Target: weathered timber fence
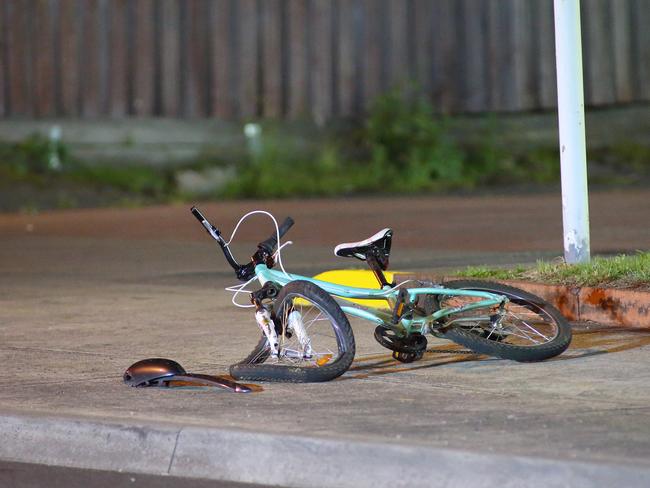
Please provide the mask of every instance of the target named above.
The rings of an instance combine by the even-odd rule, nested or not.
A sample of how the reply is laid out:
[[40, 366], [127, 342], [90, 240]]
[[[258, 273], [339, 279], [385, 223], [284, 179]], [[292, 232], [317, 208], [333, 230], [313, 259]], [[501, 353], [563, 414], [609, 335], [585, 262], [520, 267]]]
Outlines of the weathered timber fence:
[[[552, 0], [0, 0], [0, 117], [42, 118], [55, 116], [92, 118], [141, 116], [208, 117], [235, 120], [259, 117], [282, 118], [310, 117], [320, 122], [333, 117], [362, 114], [378, 94], [404, 82], [415, 82], [441, 112], [521, 111], [555, 107], [556, 95]], [[650, 0], [582, 0], [586, 103], [592, 106], [650, 101]]]

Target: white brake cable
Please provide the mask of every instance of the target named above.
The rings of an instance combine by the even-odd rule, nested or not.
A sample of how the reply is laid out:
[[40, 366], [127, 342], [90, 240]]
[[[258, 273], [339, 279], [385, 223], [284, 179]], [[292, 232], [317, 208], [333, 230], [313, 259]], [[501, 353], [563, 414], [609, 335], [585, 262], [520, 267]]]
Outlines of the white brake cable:
[[[239, 221], [235, 227], [229, 239], [226, 243], [227, 246], [232, 242], [237, 231], [239, 227], [243, 222], [247, 218], [252, 215], [257, 214], [262, 214], [267, 216], [271, 218], [273, 222], [276, 229], [277, 242], [278, 248], [274, 255], [278, 257], [277, 261], [283, 273], [290, 279], [290, 275], [286, 272], [282, 262], [280, 250], [284, 247], [280, 242], [279, 226], [274, 216], [270, 213], [266, 211], [260, 210], [254, 210], [244, 215]], [[288, 241], [287, 244], [292, 242]]]
[[[232, 242], [239, 227], [245, 219], [255, 214], [262, 214], [271, 218], [274, 224], [276, 231], [277, 242], [278, 248], [273, 256], [275, 260], [277, 255], [277, 261], [283, 273], [289, 278], [292, 278], [286, 271], [283, 265], [281, 255], [281, 250], [286, 246], [292, 244], [292, 241], [288, 241], [282, 244], [280, 242], [279, 226], [274, 216], [269, 212], [261, 210], [254, 210], [244, 215], [236, 225], [229, 239], [225, 244], [227, 246]], [[247, 290], [244, 288], [258, 277], [256, 275], [245, 283], [226, 287], [225, 290], [234, 293], [231, 301], [236, 306], [242, 308], [248, 308], [256, 306], [252, 304], [241, 304], [236, 302], [237, 295], [244, 292], [251, 293], [253, 290]]]
[[246, 283], [234, 285], [229, 287], [226, 287], [225, 290], [230, 292], [234, 294], [233, 295], [231, 300], [234, 305], [240, 308], [249, 308], [256, 306], [253, 304], [243, 304], [237, 303], [236, 298], [238, 294], [246, 292], [251, 294], [252, 290], [246, 290], [245, 287], [258, 278], [255, 275], [254, 277], [247, 281]]
[[289, 240], [284, 243], [278, 247], [273, 256], [275, 260], [276, 255], [277, 256], [278, 262], [284, 274], [290, 279], [290, 275], [285, 271], [281, 261], [281, 249], [282, 249], [286, 246], [294, 244], [292, 243], [294, 242]]
[[384, 292], [383, 294], [387, 295], [391, 293], [393, 291], [399, 288], [405, 284], [411, 282], [415, 280], [409, 279], [394, 286], [394, 287], [384, 290]]
[[[236, 302], [236, 298], [238, 294], [246, 292], [250, 293], [254, 290], [247, 290], [244, 288], [258, 277], [255, 276], [243, 284], [239, 284], [224, 288], [226, 289], [224, 290], [234, 293], [231, 300], [234, 305], [241, 308], [247, 308], [254, 307], [253, 303], [244, 305]], [[283, 243], [281, 247], [277, 250], [274, 256], [279, 254], [281, 248], [292, 244], [292, 241], [288, 241]]]

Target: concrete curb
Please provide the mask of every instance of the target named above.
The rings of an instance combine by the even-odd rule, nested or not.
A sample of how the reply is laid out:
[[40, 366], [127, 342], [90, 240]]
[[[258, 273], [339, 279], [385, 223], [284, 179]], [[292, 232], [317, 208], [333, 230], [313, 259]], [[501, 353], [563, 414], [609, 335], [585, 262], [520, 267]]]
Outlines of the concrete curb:
[[12, 415], [0, 415], [0, 458], [11, 461], [93, 469], [295, 487], [305, 486], [346, 487], [372, 486], [376, 488], [403, 486], [415, 487], [486, 487], [490, 486], [607, 487], [618, 485], [634, 488], [650, 486], [650, 467], [534, 458], [436, 448], [426, 446], [352, 441], [265, 434], [234, 430], [154, 424], [146, 425], [47, 417]]
[[[476, 279], [480, 281], [491, 281], [517, 287], [541, 297], [555, 306], [570, 321], [591, 321], [610, 326], [646, 329], [650, 327], [650, 292], [609, 288], [573, 287], [514, 280], [486, 280]], [[441, 276], [430, 273], [402, 273], [399, 281], [410, 279], [430, 280], [440, 282], [458, 280], [470, 280], [474, 278], [467, 278], [448, 276]]]
[[581, 287], [571, 287], [560, 285], [552, 285], [518, 281], [500, 281], [500, 282], [521, 288], [545, 299], [557, 307], [567, 319], [575, 321], [594, 321], [605, 325], [635, 328], [650, 328], [650, 292], [605, 288]]

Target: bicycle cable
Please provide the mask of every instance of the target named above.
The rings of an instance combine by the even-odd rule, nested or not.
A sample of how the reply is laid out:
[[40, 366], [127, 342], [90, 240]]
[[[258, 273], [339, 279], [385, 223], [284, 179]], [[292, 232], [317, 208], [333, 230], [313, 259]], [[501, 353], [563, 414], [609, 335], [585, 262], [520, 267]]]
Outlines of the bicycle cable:
[[244, 283], [231, 286], [225, 288], [226, 291], [233, 293], [231, 301], [234, 305], [240, 308], [251, 308], [256, 306], [253, 304], [243, 304], [237, 303], [236, 298], [240, 293], [252, 293], [254, 290], [246, 290], [245, 287], [258, 278], [254, 275], [251, 279]]
[[[266, 211], [262, 210], [255, 210], [250, 212], [249, 212], [240, 218], [231, 235], [230, 238], [225, 244], [227, 247], [232, 242], [239, 227], [243, 222], [247, 218], [255, 214], [260, 214], [265, 215], [271, 218], [274, 224], [276, 230], [277, 242], [278, 248], [274, 254], [275, 257], [277, 254], [277, 261], [282, 271], [288, 279], [290, 276], [286, 271], [283, 265], [281, 255], [281, 249], [285, 246], [281, 244], [280, 239], [279, 226], [274, 216], [270, 213]], [[288, 240], [285, 245], [293, 242]]]
[[[275, 226], [277, 239], [278, 248], [273, 255], [274, 259], [277, 257], [277, 261], [282, 271], [287, 278], [292, 278], [286, 271], [283, 265], [281, 255], [281, 251], [285, 246], [293, 244], [292, 240], [281, 244], [280, 241], [279, 226], [277, 221], [271, 213], [261, 210], [254, 210], [242, 216], [231, 234], [230, 238], [225, 244], [227, 247], [232, 242], [240, 226], [244, 220], [252, 215], [257, 214], [265, 215], [271, 218]], [[236, 301], [237, 296], [241, 293], [250, 293], [253, 291], [244, 289], [258, 277], [254, 275], [251, 279], [244, 283], [231, 286], [225, 288], [226, 291], [233, 293], [231, 301], [234, 305], [240, 308], [249, 308], [256, 306], [252, 304], [241, 304]]]
[[[257, 279], [257, 275], [248, 280], [246, 283], [234, 285], [224, 289], [234, 294], [231, 301], [235, 306], [242, 308], [250, 308], [255, 306], [252, 304], [241, 304], [236, 302], [236, 298], [238, 294], [246, 292], [251, 294], [254, 290], [246, 290], [245, 287], [256, 279]], [[279, 252], [281, 248], [292, 244], [292, 241], [287, 241], [280, 246], [280, 248], [274, 254], [274, 256]]]

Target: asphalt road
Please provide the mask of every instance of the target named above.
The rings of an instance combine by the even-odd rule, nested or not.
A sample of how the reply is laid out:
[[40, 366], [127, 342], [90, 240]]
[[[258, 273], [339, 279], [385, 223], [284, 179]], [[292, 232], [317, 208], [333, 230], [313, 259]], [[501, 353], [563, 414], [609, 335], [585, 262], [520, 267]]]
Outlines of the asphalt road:
[[[228, 236], [242, 214], [255, 209], [270, 210], [279, 220], [290, 214], [296, 222], [288, 237], [301, 246], [321, 246], [332, 248], [339, 243], [363, 239], [386, 227], [394, 229], [394, 251], [399, 252], [412, 249], [470, 254], [483, 253], [552, 253], [557, 256], [562, 255], [562, 203], [559, 191], [540, 194], [474, 196], [358, 198], [264, 201], [231, 201], [199, 205], [205, 215]], [[85, 237], [104, 239], [138, 239], [183, 242], [205, 242], [206, 237], [190, 213], [187, 205], [132, 209], [71, 210], [36, 214], [0, 214], [0, 237], [26, 236]], [[591, 242], [593, 252], [607, 253], [650, 248], [650, 228], [647, 224], [650, 211], [650, 189], [637, 188], [602, 192], [591, 192], [590, 197]], [[257, 242], [270, 233], [272, 227], [265, 217], [256, 217], [241, 228], [239, 236], [244, 241]]]
[[[647, 486], [650, 481], [649, 331], [604, 330], [593, 324], [578, 325], [572, 347], [558, 359], [528, 365], [457, 353], [456, 345], [431, 340], [432, 350], [416, 363], [399, 364], [375, 341], [367, 324], [352, 321], [358, 348], [354, 367], [336, 382], [304, 385], [263, 384], [261, 393], [237, 395], [206, 389], [174, 390], [137, 390], [122, 385], [121, 374], [128, 365], [147, 357], [171, 357], [194, 373], [221, 373], [249, 352], [259, 334], [248, 312], [234, 308], [223, 287], [234, 282], [232, 272], [185, 206], [122, 210], [66, 211], [34, 215], [0, 215], [0, 362], [4, 367], [0, 383], [0, 459], [114, 472], [146, 473], [162, 484], [169, 476], [302, 486], [350, 486], [452, 486], [610, 486], [614, 479], [627, 486]], [[285, 202], [234, 202], [204, 205], [205, 214], [225, 229], [230, 229], [244, 210], [266, 206], [279, 215], [291, 214], [297, 222], [289, 237], [297, 243], [284, 253], [287, 269], [304, 274], [362, 263], [333, 257], [332, 248], [339, 242], [365, 238], [385, 226], [395, 227], [393, 267], [407, 270], [494, 263], [511, 264], [561, 254], [558, 195], [497, 197]], [[592, 197], [593, 247], [601, 252], [650, 248], [650, 230], [646, 224], [650, 192], [608, 193]], [[243, 228], [235, 253], [244, 258], [271, 231], [267, 223]], [[23, 468], [6, 464], [9, 474]], [[28, 482], [31, 469], [21, 470]]]

